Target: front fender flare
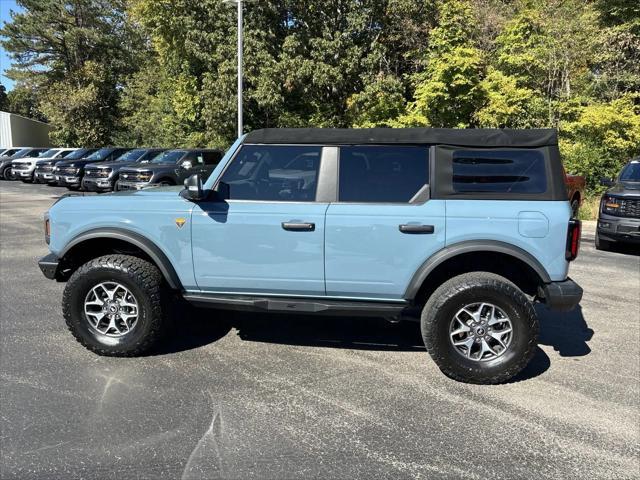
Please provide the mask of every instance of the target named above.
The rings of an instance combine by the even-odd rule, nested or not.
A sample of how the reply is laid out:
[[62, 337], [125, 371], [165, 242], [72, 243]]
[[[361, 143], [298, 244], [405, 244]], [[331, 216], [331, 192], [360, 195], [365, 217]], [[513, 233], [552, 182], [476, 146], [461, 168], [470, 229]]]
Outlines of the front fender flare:
[[142, 235], [127, 229], [115, 227], [103, 227], [89, 230], [78, 235], [68, 242], [63, 251], [60, 252], [59, 257], [62, 258], [75, 246], [85, 241], [98, 238], [109, 238], [121, 240], [130, 243], [139, 248], [148, 255], [160, 270], [170, 287], [177, 290], [182, 290], [182, 284], [171, 262], [160, 248], [152, 241]]

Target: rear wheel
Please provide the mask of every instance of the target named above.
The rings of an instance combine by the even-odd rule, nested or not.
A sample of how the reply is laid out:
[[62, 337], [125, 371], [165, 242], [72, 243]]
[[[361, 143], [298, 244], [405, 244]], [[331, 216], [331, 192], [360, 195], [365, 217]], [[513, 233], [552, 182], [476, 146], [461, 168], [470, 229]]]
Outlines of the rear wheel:
[[578, 198], [574, 198], [573, 200], [572, 198], [571, 204], [572, 218], [578, 218], [580, 206], [580, 202]]
[[162, 302], [163, 280], [161, 273], [153, 264], [139, 258], [125, 255], [107, 255], [90, 261], [78, 269], [69, 280], [63, 294], [63, 312], [68, 328], [78, 341], [88, 349], [100, 355], [113, 356], [135, 356], [145, 353], [157, 344], [167, 329], [167, 320]]
[[433, 293], [423, 310], [421, 320], [422, 335], [428, 352], [444, 374], [456, 380], [469, 383], [488, 384], [502, 383], [512, 378], [526, 366], [534, 355], [539, 331], [538, 321], [531, 302], [521, 290], [505, 278], [491, 273], [473, 272], [454, 277], [443, 284]]

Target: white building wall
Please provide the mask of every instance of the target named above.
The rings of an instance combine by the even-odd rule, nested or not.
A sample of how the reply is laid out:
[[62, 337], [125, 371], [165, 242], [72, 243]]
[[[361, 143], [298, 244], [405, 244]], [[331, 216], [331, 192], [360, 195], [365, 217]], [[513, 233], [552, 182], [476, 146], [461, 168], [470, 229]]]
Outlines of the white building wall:
[[49, 133], [51, 128], [48, 124], [6, 112], [0, 112], [0, 147], [6, 148], [11, 147], [46, 147], [50, 146]]

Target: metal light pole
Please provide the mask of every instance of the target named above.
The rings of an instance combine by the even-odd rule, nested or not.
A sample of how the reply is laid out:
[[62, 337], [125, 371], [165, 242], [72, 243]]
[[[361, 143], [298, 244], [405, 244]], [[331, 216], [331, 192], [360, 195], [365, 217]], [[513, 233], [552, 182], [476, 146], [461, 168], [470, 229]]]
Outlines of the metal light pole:
[[232, 4], [237, 4], [237, 120], [238, 138], [243, 134], [243, 0], [223, 0], [223, 3]]

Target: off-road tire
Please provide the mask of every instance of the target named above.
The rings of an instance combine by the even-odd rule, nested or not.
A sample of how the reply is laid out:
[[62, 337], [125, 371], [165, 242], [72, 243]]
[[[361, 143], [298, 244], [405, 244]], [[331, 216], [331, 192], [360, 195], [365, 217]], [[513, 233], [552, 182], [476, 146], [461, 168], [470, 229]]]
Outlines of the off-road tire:
[[605, 240], [601, 239], [598, 232], [596, 232], [595, 237], [595, 248], [598, 250], [603, 251], [607, 251], [611, 250], [612, 246], [612, 242]]
[[572, 218], [576, 218], [577, 219], [579, 215], [580, 206], [580, 202], [578, 198], [574, 198], [571, 202], [571, 206]]
[[[454, 380], [468, 383], [483, 384], [494, 384], [506, 382], [519, 373], [531, 360], [536, 350], [539, 331], [539, 326], [536, 314], [532, 304], [523, 292], [515, 285], [504, 277], [489, 272], [473, 272], [457, 276], [445, 282], [431, 295], [424, 308], [421, 317], [421, 331], [426, 348], [432, 358], [443, 373]], [[479, 302], [489, 302], [501, 308], [509, 317], [513, 326], [512, 340], [505, 352], [493, 360], [477, 361], [465, 358], [457, 351], [450, 341], [449, 328], [451, 320], [463, 306]]]
[[1, 175], [4, 180], [13, 180], [13, 176], [11, 172], [11, 165], [8, 165], [2, 170]]
[[[156, 266], [145, 260], [131, 256], [114, 254], [96, 258], [83, 265], [75, 271], [67, 283], [63, 295], [62, 307], [65, 320], [69, 330], [80, 343], [88, 349], [100, 355], [109, 356], [138, 356], [148, 352], [160, 341], [169, 328], [169, 320], [166, 314], [167, 310], [162, 299], [168, 297], [162, 275]], [[131, 332], [122, 337], [115, 338], [102, 335], [90, 326], [84, 315], [84, 301], [89, 290], [98, 284], [106, 281], [115, 281], [124, 285], [136, 297], [139, 307], [139, 313], [136, 325]]]

